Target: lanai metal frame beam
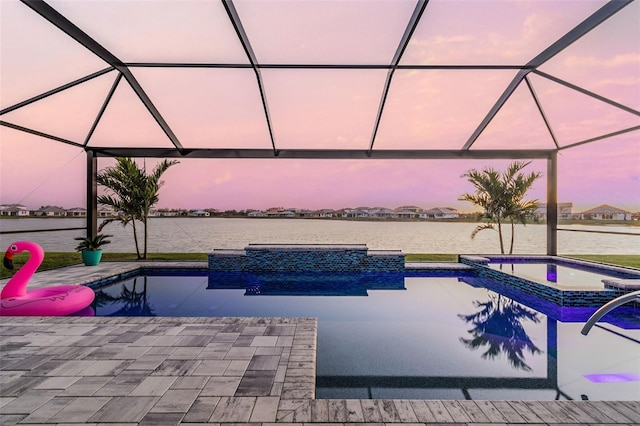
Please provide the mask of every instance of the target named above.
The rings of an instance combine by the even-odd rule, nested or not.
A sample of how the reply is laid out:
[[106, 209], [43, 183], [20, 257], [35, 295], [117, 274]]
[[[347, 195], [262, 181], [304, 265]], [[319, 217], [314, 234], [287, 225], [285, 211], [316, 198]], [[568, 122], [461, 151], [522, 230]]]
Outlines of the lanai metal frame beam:
[[462, 149], [468, 150], [493, 119], [525, 77], [531, 72], [546, 62], [593, 29], [631, 3], [634, 0], [613, 0], [608, 2], [586, 19], [579, 24], [558, 40], [527, 63], [523, 68], [514, 78], [476, 129], [465, 144]]
[[360, 150], [338, 149], [333, 150], [309, 149], [289, 149], [279, 150], [276, 156], [271, 149], [194, 149], [181, 152], [174, 149], [150, 148], [133, 148], [87, 147], [98, 157], [170, 158], [230, 158], [263, 159], [358, 159], [400, 160], [405, 159], [549, 159], [556, 150], [480, 150], [476, 151], [444, 150]]
[[257, 66], [258, 62], [257, 58], [251, 46], [251, 44], [235, 7], [232, 0], [222, 0], [224, 6], [246, 54], [254, 71], [256, 77], [267, 125], [274, 155], [278, 156], [278, 150], [276, 147], [268, 105], [261, 74], [259, 67]]
[[26, 5], [62, 31], [71, 37], [104, 61], [116, 69], [123, 75], [138, 97], [170, 140], [177, 150], [181, 151], [183, 148], [179, 140], [155, 106], [142, 87], [130, 70], [121, 60], [79, 28], [56, 10], [42, 0], [20, 0]]
[[391, 62], [391, 65], [388, 71], [383, 90], [382, 95], [374, 125], [369, 148], [369, 155], [372, 152], [379, 126], [394, 73], [398, 66], [403, 54], [407, 47], [412, 35], [415, 30], [428, 3], [428, 0], [419, 0], [416, 4], [415, 8], [404, 32], [398, 47]]

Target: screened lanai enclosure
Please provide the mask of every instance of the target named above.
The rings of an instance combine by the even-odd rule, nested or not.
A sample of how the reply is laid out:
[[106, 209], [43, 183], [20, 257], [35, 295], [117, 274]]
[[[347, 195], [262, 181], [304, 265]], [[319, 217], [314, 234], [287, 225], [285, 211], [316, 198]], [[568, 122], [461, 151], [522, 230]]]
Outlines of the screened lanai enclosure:
[[[144, 158], [221, 159], [232, 161], [341, 160], [376, 161], [395, 160], [426, 161], [531, 159], [546, 164], [547, 254], [557, 255], [558, 174], [562, 172], [562, 158], [579, 151], [580, 173], [566, 179], [616, 175], [618, 163], [625, 170], [640, 168], [640, 3], [627, 0], [544, 1], [424, 0], [304, 1], [232, 0], [213, 1], [127, 1], [4, 0], [0, 2], [1, 36], [1, 124], [3, 187], [23, 174], [36, 173], [42, 160], [59, 161], [51, 147], [61, 145], [85, 155], [87, 234], [97, 233], [96, 177], [99, 158], [126, 157]], [[16, 173], [8, 159], [27, 159]]]

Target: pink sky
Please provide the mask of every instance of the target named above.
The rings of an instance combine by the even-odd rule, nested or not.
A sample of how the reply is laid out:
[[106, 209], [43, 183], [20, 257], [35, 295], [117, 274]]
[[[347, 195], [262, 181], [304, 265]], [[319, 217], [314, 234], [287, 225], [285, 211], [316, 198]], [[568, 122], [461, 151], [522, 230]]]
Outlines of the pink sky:
[[[471, 211], [472, 206], [456, 199], [473, 188], [459, 176], [470, 168], [503, 167], [509, 161], [449, 160], [340, 161], [318, 160], [184, 160], [166, 173], [159, 206], [180, 208], [263, 209], [274, 206], [306, 208], [419, 205], [423, 207], [448, 206]], [[268, 63], [389, 64], [415, 3], [411, 1], [293, 2], [241, 1], [235, 3], [259, 62]], [[524, 64], [605, 3], [601, 1], [431, 1], [402, 59], [401, 64]], [[124, 61], [248, 62], [219, 2], [113, 2], [111, 2], [54, 1], [48, 2]], [[383, 70], [263, 70], [262, 74], [277, 146], [284, 149], [325, 148], [367, 149], [387, 71]], [[457, 149], [462, 146], [513, 77], [516, 70], [398, 70], [394, 77], [374, 148], [383, 149]], [[190, 69], [132, 68], [134, 74], [185, 147], [270, 148], [270, 143], [253, 71], [246, 69]], [[1, 1], [0, 108], [4, 108], [107, 66], [19, 2]], [[635, 2], [542, 66], [540, 70], [637, 110], [640, 106], [640, 4]], [[0, 203], [20, 203], [30, 207], [52, 204], [68, 207], [85, 205], [85, 154], [81, 149], [0, 126]], [[633, 211], [640, 210], [640, 131], [561, 151], [559, 158], [559, 201], [572, 201], [577, 211], [605, 203]], [[640, 118], [534, 74], [529, 77], [561, 146], [640, 124]], [[4, 115], [0, 119], [82, 143], [116, 75], [111, 73]], [[553, 143], [525, 84], [519, 87], [471, 149], [553, 148]], [[123, 79], [89, 145], [171, 147], [170, 143]], [[531, 197], [545, 201], [546, 181], [544, 176], [531, 191]], [[546, 162], [536, 160], [529, 168], [546, 174]], [[111, 163], [100, 159], [99, 168]]]

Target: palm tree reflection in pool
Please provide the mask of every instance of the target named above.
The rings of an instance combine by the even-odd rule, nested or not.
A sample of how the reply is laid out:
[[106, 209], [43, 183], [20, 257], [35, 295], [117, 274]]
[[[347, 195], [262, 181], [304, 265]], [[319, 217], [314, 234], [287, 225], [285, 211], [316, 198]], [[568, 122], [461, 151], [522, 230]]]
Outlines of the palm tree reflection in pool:
[[[146, 316], [151, 317], [156, 315], [153, 310], [153, 306], [149, 303], [147, 293], [147, 276], [142, 277], [137, 277], [133, 278], [133, 282], [131, 290], [127, 287], [127, 283], [123, 283], [119, 296], [113, 296], [101, 290], [95, 291], [94, 309], [98, 312], [97, 308], [103, 307], [109, 305], [119, 305], [119, 309], [108, 316]], [[138, 292], [136, 288], [139, 280], [143, 280], [142, 289]]]
[[474, 305], [481, 309], [476, 313], [469, 315], [457, 315], [474, 327], [468, 331], [472, 337], [468, 339], [461, 337], [460, 341], [469, 349], [474, 350], [488, 346], [487, 350], [482, 355], [483, 359], [494, 359], [504, 352], [513, 368], [528, 371], [532, 371], [525, 361], [525, 350], [534, 356], [543, 352], [531, 341], [521, 322], [529, 320], [535, 323], [540, 323], [539, 313], [533, 311], [510, 299], [498, 294], [492, 294], [487, 302], [474, 301]]

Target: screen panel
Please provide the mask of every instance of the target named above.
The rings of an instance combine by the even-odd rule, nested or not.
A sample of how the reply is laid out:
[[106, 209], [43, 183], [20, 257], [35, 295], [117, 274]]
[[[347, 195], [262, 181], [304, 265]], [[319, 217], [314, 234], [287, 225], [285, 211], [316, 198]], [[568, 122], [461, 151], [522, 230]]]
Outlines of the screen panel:
[[430, 0], [401, 61], [402, 65], [420, 64], [443, 65], [523, 65], [572, 29], [607, 2], [603, 1], [548, 1], [532, 0], [526, 1], [470, 0], [462, 1]]
[[255, 74], [252, 69], [205, 69], [183, 68], [133, 68], [134, 73], [145, 90], [185, 148], [272, 148], [265, 115]]
[[513, 71], [462, 70], [398, 70], [394, 75], [381, 121], [374, 149], [460, 149], [464, 144], [507, 86], [515, 74]]
[[234, 3], [254, 51], [259, 62], [270, 64], [282, 63], [287, 64], [389, 64], [392, 59], [415, 7], [416, 2], [412, 0], [346, 1], [253, 1], [249, 0]]
[[263, 70], [265, 89], [269, 102], [277, 148], [286, 149], [307, 149], [311, 148], [326, 149], [368, 149], [371, 135], [387, 71], [381, 70]]
[[182, 1], [80, 1], [54, 0], [49, 2], [52, 6], [121, 60], [128, 62], [146, 62], [249, 63], [240, 42], [221, 2], [199, 1], [186, 0]]

